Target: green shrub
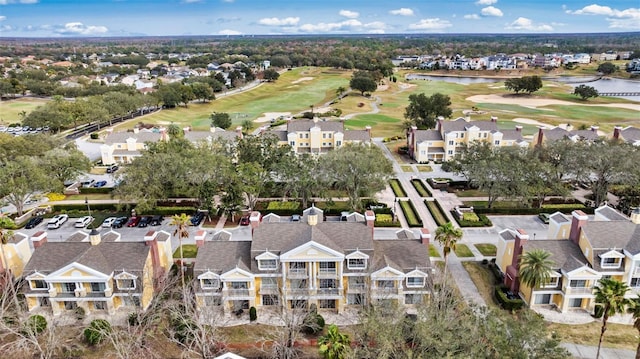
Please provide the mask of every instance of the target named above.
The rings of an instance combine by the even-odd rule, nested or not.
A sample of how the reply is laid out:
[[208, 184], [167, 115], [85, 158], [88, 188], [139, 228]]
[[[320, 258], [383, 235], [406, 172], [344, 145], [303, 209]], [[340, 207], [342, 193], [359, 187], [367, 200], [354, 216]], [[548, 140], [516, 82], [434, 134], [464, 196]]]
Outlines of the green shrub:
[[577, 209], [582, 211], [586, 214], [594, 214], [594, 208], [590, 208], [582, 206], [580, 207], [572, 206], [574, 207], [555, 207], [550, 205], [549, 207], [541, 208], [487, 208], [474, 206], [474, 212], [479, 215], [480, 214], [492, 214], [499, 215], [503, 214], [508, 215], [535, 215], [541, 213], [553, 213], [557, 211], [563, 213], [568, 214]]
[[294, 201], [270, 201], [266, 209], [269, 210], [297, 210], [300, 206], [300, 202]]
[[476, 221], [469, 221], [462, 219], [457, 218], [454, 214], [454, 216], [460, 226], [461, 227], [489, 227], [493, 226], [491, 221], [486, 215], [482, 214], [478, 214], [475, 216], [479, 219]]
[[466, 212], [462, 214], [462, 220], [467, 221], [474, 222], [478, 222], [480, 221], [479, 216], [472, 212]]
[[28, 317], [25, 324], [25, 329], [28, 333], [32, 333], [37, 335], [45, 331], [47, 327], [47, 322], [45, 318], [41, 315], [33, 315]]
[[74, 311], [75, 316], [77, 320], [82, 320], [85, 318], [86, 312], [85, 314], [85, 309], [82, 307], [77, 307]]
[[392, 189], [396, 197], [407, 197], [407, 195], [405, 191], [400, 183], [398, 179], [391, 179], [389, 182]]
[[503, 309], [511, 311], [521, 309], [524, 305], [524, 301], [521, 299], [509, 299], [506, 294], [507, 288], [501, 285], [502, 286], [496, 286], [494, 292], [497, 300]]
[[432, 197], [432, 195], [422, 181], [423, 180], [417, 179], [416, 179], [411, 180], [411, 181], [414, 187], [421, 197]]
[[252, 306], [251, 308], [250, 306], [249, 313], [250, 321], [252, 322], [257, 320], [257, 312], [256, 308]]
[[375, 228], [376, 227], [399, 227], [401, 224], [397, 221], [394, 222], [392, 214], [382, 214], [376, 213], [376, 219], [374, 223]]
[[106, 335], [111, 332], [111, 326], [109, 322], [105, 320], [101, 319], [96, 319], [91, 322], [89, 327], [86, 328], [83, 333], [86, 341], [89, 345], [96, 345], [103, 341]]
[[95, 133], [91, 133], [90, 136], [90, 138], [95, 140], [99, 139], [99, 134], [94, 132]]

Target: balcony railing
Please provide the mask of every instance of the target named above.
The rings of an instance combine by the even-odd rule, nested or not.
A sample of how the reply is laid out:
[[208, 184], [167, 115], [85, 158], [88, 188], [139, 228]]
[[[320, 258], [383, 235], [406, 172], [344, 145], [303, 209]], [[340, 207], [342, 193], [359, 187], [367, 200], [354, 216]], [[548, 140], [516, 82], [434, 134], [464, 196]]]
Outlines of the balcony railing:
[[286, 290], [286, 294], [289, 296], [309, 296], [310, 292], [311, 291], [307, 288], [289, 288]]
[[348, 284], [348, 287], [347, 292], [352, 293], [361, 293], [365, 291], [366, 290], [366, 286], [365, 283], [355, 283], [351, 284]]
[[568, 294], [593, 294], [594, 286], [589, 286], [591, 287], [567, 287], [565, 291], [567, 295]]
[[302, 268], [294, 268], [289, 270], [287, 274], [287, 277], [292, 278], [306, 278], [308, 275], [308, 273], [306, 269]]
[[337, 270], [335, 269], [324, 269], [320, 268], [318, 272], [318, 277], [321, 278], [325, 278], [329, 277], [332, 278], [337, 276]]
[[636, 277], [640, 277], [640, 267], [636, 267], [634, 271], [634, 274], [631, 276]]
[[260, 294], [277, 294], [279, 290], [278, 286], [276, 285], [268, 284], [270, 285], [261, 285], [259, 290]]
[[248, 297], [253, 296], [255, 295], [253, 290], [247, 289], [227, 289], [223, 291], [224, 292], [222, 293], [228, 297], [234, 298], [243, 297]]
[[399, 293], [399, 288], [393, 287], [375, 287], [377, 288], [373, 288], [373, 293], [377, 294], [381, 294], [396, 295]]
[[335, 296], [340, 295], [341, 290], [338, 288], [318, 288], [316, 292], [316, 295], [319, 296]]
[[57, 292], [55, 296], [57, 298], [74, 298], [76, 297], [76, 293], [74, 292]]

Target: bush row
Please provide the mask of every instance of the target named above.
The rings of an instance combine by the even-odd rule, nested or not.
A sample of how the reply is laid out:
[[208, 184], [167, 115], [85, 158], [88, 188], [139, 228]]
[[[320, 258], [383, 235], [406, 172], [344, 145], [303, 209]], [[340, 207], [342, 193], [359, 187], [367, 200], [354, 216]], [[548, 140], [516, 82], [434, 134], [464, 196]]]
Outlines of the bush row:
[[80, 194], [110, 194], [113, 190], [113, 188], [109, 187], [98, 187], [100, 188], [92, 187], [80, 187], [79, 190], [80, 190]]
[[398, 179], [391, 179], [389, 182], [392, 189], [396, 197], [407, 197], [407, 195], [401, 184]]
[[416, 179], [411, 180], [411, 181], [414, 187], [421, 197], [432, 197], [431, 193], [422, 181], [423, 180], [417, 179]]
[[457, 221], [461, 228], [462, 227], [489, 227], [493, 226], [491, 221], [487, 216], [483, 214], [479, 214], [477, 215], [478, 219], [478, 221], [474, 221], [462, 219], [456, 217], [453, 210], [452, 212], [453, 216]]
[[409, 200], [406, 201], [401, 201], [399, 202], [408, 224], [411, 227], [422, 227], [422, 222], [418, 215], [413, 203]]
[[503, 285], [499, 285], [501, 286], [496, 286], [494, 291], [496, 299], [503, 309], [511, 311], [514, 310], [518, 310], [522, 308], [525, 304], [523, 300], [518, 298], [519, 299], [508, 299], [506, 292], [508, 289]]
[[553, 213], [558, 211], [564, 213], [570, 213], [574, 210], [581, 210], [587, 214], [593, 214], [595, 208], [589, 208], [582, 206], [558, 207], [555, 205], [550, 205], [543, 208], [490, 208], [474, 207], [474, 211], [478, 214], [494, 214], [529, 215], [533, 215], [541, 213]]
[[435, 221], [438, 226], [444, 225], [445, 224], [449, 222], [449, 221], [444, 214], [440, 209], [435, 200], [433, 201], [424, 200], [424, 202]]

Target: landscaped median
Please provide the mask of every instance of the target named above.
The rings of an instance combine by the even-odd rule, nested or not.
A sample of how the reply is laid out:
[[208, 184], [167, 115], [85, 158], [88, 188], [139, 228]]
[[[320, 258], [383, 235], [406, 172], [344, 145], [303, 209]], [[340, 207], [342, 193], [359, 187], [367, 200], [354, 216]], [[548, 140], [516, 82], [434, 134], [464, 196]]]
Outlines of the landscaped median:
[[393, 191], [395, 196], [398, 197], [407, 197], [406, 191], [403, 188], [399, 180], [397, 179], [391, 179], [389, 182], [390, 186]]
[[431, 193], [421, 179], [412, 179], [411, 182], [414, 187], [421, 197], [432, 197]]
[[438, 226], [441, 226], [449, 222], [449, 221], [444, 213], [441, 209], [437, 202], [434, 200], [424, 200], [424, 202], [431, 214], [434, 220]]
[[399, 201], [400, 206], [403, 212], [409, 226], [412, 227], [422, 227], [422, 221], [419, 217], [415, 208], [413, 204], [409, 199], [405, 201]]

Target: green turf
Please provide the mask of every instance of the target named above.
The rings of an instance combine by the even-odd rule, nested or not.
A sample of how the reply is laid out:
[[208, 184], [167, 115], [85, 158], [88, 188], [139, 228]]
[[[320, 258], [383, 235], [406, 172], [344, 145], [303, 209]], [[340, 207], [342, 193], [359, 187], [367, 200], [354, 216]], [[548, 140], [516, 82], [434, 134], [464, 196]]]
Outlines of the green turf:
[[495, 256], [496, 254], [496, 246], [492, 244], [486, 243], [478, 243], [480, 244], [475, 244], [475, 247], [485, 256]]
[[[197, 253], [198, 251], [198, 247], [194, 244], [186, 244], [182, 245], [183, 258], [196, 258]], [[180, 258], [180, 247], [178, 247], [173, 254], [173, 258], [176, 259]]]
[[7, 101], [0, 101], [0, 124], [7, 125], [13, 123], [20, 123], [22, 119], [20, 114], [23, 110], [26, 115], [39, 106], [44, 104], [49, 101], [47, 99], [33, 98], [21, 98]]
[[455, 252], [456, 256], [461, 257], [472, 257], [474, 256], [470, 249], [464, 244], [457, 244], [455, 250]]

